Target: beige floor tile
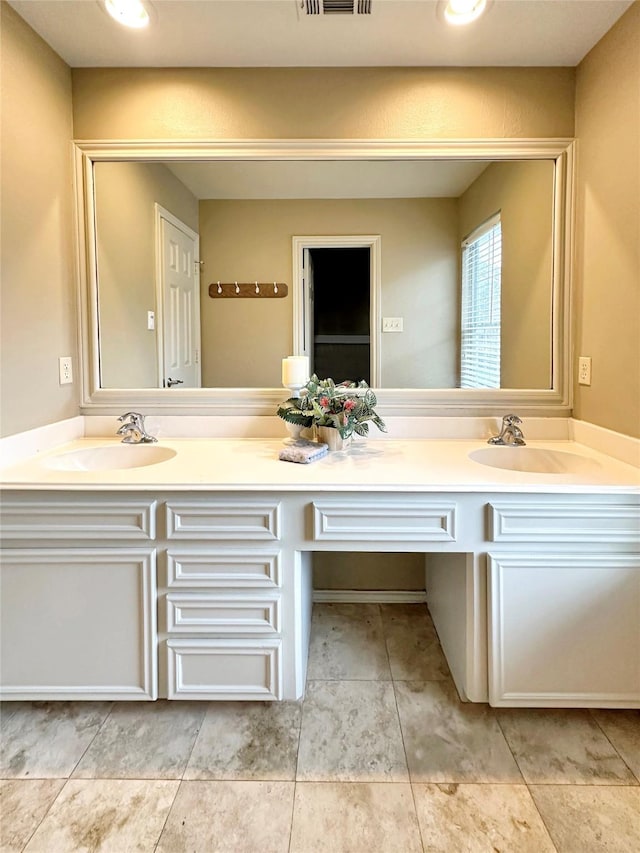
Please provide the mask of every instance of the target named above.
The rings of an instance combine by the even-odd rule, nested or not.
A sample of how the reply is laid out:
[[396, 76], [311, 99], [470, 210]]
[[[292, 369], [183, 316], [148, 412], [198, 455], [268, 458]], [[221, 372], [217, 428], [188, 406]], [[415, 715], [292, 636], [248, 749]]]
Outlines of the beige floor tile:
[[328, 783], [298, 783], [296, 787], [290, 853], [384, 853], [421, 853], [422, 847], [410, 784]]
[[179, 785], [176, 781], [92, 780], [69, 780], [25, 849], [25, 853], [99, 853], [153, 853]]
[[115, 705], [111, 713], [74, 772], [74, 778], [167, 779], [181, 779], [206, 712], [206, 702], [171, 702], [162, 700], [157, 702], [122, 702]]
[[559, 853], [637, 853], [640, 849], [640, 787], [580, 786], [531, 786], [531, 793]]
[[378, 604], [315, 604], [313, 610], [307, 678], [311, 680], [391, 680], [391, 675]]
[[291, 782], [231, 781], [194, 781], [182, 783], [157, 848], [157, 853], [250, 853], [288, 853], [290, 829], [295, 784]]
[[439, 783], [413, 786], [416, 808], [425, 850], [446, 853], [492, 853], [499, 851], [512, 851], [516, 853], [555, 853], [555, 848], [525, 785], [512, 785]]
[[485, 705], [461, 702], [451, 682], [395, 682], [396, 697], [410, 774], [412, 782], [479, 782], [522, 783], [522, 777], [501, 731], [492, 709]]
[[308, 683], [303, 708], [297, 775], [297, 779], [303, 781], [402, 782], [409, 780], [393, 689], [391, 682], [359, 681], [318, 681]]
[[594, 718], [625, 762], [640, 782], [640, 710], [595, 710], [590, 712]]
[[0, 778], [64, 778], [70, 774], [98, 732], [111, 708], [111, 702], [17, 702], [8, 717], [2, 717], [2, 735], [0, 741]]
[[426, 604], [390, 605], [381, 604], [381, 613], [384, 633], [388, 652], [392, 678], [396, 680], [413, 681], [447, 680], [451, 675]]
[[48, 779], [44, 780], [9, 780], [0, 782], [0, 853], [20, 853], [44, 817], [65, 783], [64, 779]]
[[211, 702], [184, 774], [184, 779], [267, 780], [295, 780], [302, 707], [301, 703], [289, 702]]
[[638, 784], [633, 775], [618, 755], [587, 710], [576, 709], [498, 709], [498, 720], [526, 781], [532, 784]]

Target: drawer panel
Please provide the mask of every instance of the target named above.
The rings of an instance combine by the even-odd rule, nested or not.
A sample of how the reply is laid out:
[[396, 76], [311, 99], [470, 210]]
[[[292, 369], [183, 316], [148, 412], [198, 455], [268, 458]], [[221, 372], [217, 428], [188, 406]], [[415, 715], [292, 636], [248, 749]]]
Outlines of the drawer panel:
[[640, 507], [632, 504], [615, 505], [593, 502], [584, 502], [574, 499], [570, 501], [549, 501], [534, 503], [497, 502], [488, 504], [488, 540], [495, 542], [522, 542], [542, 539], [547, 542], [640, 542]]
[[455, 541], [456, 503], [405, 502], [380, 500], [375, 503], [352, 501], [319, 501], [313, 503], [313, 536], [315, 541], [329, 541], [352, 540], [359, 535], [369, 541], [389, 541], [412, 542]]
[[214, 540], [237, 539], [241, 541], [252, 540], [277, 540], [280, 536], [280, 503], [271, 501], [201, 502], [170, 501], [166, 505], [166, 515], [167, 535], [168, 539], [201, 539]]
[[167, 553], [167, 583], [170, 588], [198, 587], [213, 588], [272, 588], [281, 586], [280, 552], [266, 553], [236, 552], [224, 551], [217, 549], [204, 551], [181, 551], [177, 549], [170, 549]]
[[270, 598], [260, 597], [208, 595], [200, 593], [191, 595], [187, 594], [170, 594], [166, 596], [167, 614], [167, 631], [171, 633], [235, 633], [272, 634], [280, 631], [280, 596], [274, 596]]
[[87, 499], [80, 502], [67, 500], [55, 501], [2, 501], [2, 535], [5, 541], [23, 539], [33, 540], [52, 539], [110, 539], [147, 541], [155, 537], [155, 501], [123, 499], [119, 497], [116, 501]]
[[203, 639], [175, 640], [166, 641], [167, 657], [168, 699], [277, 700], [282, 698], [281, 640], [215, 640]]

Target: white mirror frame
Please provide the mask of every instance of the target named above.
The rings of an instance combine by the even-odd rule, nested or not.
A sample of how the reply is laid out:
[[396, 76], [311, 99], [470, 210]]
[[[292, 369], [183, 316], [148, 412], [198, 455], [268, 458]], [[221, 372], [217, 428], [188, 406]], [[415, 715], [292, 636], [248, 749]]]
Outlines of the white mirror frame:
[[81, 345], [81, 413], [86, 414], [118, 414], [133, 407], [155, 414], [230, 415], [273, 415], [286, 390], [282, 388], [102, 389], [99, 383], [99, 330], [94, 203], [93, 164], [100, 161], [161, 160], [374, 160], [465, 159], [490, 160], [555, 159], [552, 333], [552, 388], [543, 389], [376, 389], [380, 413], [386, 416], [495, 416], [511, 409], [528, 416], [569, 416], [572, 404], [570, 303], [573, 245], [574, 139], [499, 139], [432, 141], [341, 140], [263, 140], [178, 142], [172, 141], [77, 141], [74, 145], [76, 181], [79, 326]]

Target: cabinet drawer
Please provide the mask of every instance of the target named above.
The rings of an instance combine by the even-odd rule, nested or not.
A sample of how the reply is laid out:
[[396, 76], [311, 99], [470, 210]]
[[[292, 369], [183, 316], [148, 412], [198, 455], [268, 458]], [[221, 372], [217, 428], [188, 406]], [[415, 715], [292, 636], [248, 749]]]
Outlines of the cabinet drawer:
[[207, 550], [189, 551], [170, 548], [167, 553], [167, 585], [171, 588], [268, 588], [281, 587], [280, 553], [224, 551], [211, 548]]
[[211, 595], [199, 594], [170, 594], [166, 596], [167, 616], [167, 631], [171, 633], [197, 633], [201, 632], [223, 634], [233, 633], [270, 634], [280, 632], [280, 596], [267, 597]]
[[488, 504], [488, 540], [495, 542], [545, 541], [550, 542], [640, 542], [640, 506], [632, 504], [607, 504], [599, 502], [584, 502], [574, 498], [570, 501], [548, 501], [536, 503], [499, 502]]
[[23, 539], [31, 540], [54, 539], [110, 539], [147, 541], [155, 537], [155, 501], [125, 499], [118, 497], [116, 501], [86, 499], [82, 501], [2, 501], [2, 535], [5, 541]]
[[351, 540], [355, 537], [364, 537], [368, 541], [389, 541], [412, 542], [455, 541], [456, 504], [452, 503], [410, 502], [381, 500], [374, 503], [354, 500], [337, 501], [321, 501], [313, 503], [313, 536], [316, 541], [332, 541]]
[[204, 639], [172, 640], [166, 642], [167, 655], [168, 699], [277, 700], [282, 698], [281, 640], [216, 640]]
[[198, 502], [172, 501], [166, 503], [166, 517], [167, 537], [174, 540], [179, 539], [221, 540], [236, 539], [240, 541], [253, 540], [277, 540], [280, 536], [280, 503], [271, 501], [216, 501]]

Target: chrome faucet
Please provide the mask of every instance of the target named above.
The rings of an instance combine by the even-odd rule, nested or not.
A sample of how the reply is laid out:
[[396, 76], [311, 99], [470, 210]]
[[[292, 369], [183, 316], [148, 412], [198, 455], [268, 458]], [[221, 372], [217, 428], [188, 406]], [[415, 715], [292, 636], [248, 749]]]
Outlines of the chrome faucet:
[[503, 417], [501, 431], [499, 435], [491, 437], [488, 441], [488, 444], [499, 445], [522, 446], [526, 444], [523, 433], [519, 426], [523, 422], [516, 414], [510, 414]]
[[146, 432], [144, 421], [144, 415], [134, 412], [129, 412], [117, 418], [123, 424], [117, 431], [117, 435], [123, 435], [122, 442], [131, 444], [148, 443], [152, 443], [158, 440]]

